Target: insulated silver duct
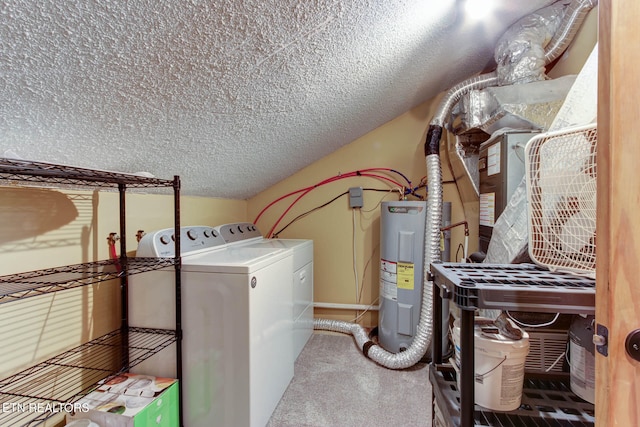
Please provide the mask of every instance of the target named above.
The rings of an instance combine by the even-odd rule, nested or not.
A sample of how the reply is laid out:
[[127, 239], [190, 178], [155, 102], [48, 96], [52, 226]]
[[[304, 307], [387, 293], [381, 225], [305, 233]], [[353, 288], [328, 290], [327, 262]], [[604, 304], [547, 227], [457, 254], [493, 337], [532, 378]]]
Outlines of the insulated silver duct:
[[507, 30], [497, 43], [495, 53], [496, 68], [500, 86], [532, 82], [545, 79], [545, 67], [559, 57], [565, 50], [574, 37], [590, 10], [597, 5], [597, 0], [576, 0], [567, 5], [567, 1], [563, 0], [539, 10], [519, 20]]
[[[449, 116], [453, 107], [466, 92], [497, 85], [498, 81], [495, 73], [487, 73], [461, 82], [448, 91], [430, 123], [425, 144], [425, 153], [428, 184], [427, 215], [425, 233], [425, 242], [424, 281], [420, 318], [414, 340], [407, 350], [396, 354], [388, 352], [370, 340], [363, 327], [350, 322], [325, 319], [314, 319], [314, 329], [352, 334], [365, 355], [380, 365], [392, 369], [403, 369], [414, 365], [425, 355], [431, 344], [433, 299], [432, 294], [432, 282], [428, 281], [431, 263], [440, 261], [440, 232], [443, 200], [442, 171], [439, 153], [439, 146], [445, 121]], [[567, 46], [571, 41], [558, 40], [558, 45]], [[583, 0], [576, 3], [590, 3], [594, 0]], [[575, 31], [564, 31], [568, 35], [575, 35]], [[566, 13], [566, 19], [571, 19], [573, 15]], [[559, 28], [566, 28], [562, 23]]]
[[445, 121], [449, 116], [451, 111], [456, 103], [467, 93], [472, 90], [476, 90], [497, 85], [497, 76], [495, 72], [488, 73], [473, 77], [458, 84], [449, 90], [441, 102], [430, 123], [430, 125], [435, 126], [444, 127]]
[[545, 80], [545, 48], [554, 37], [562, 23], [567, 10], [566, 2], [559, 1], [522, 18], [512, 25], [497, 42], [494, 55], [497, 66], [496, 70], [499, 87]]
[[554, 79], [540, 80], [526, 83], [488, 87], [481, 90], [470, 90], [453, 109], [451, 119], [447, 128], [458, 136], [467, 132], [474, 132], [481, 129], [485, 134], [491, 135], [504, 128], [527, 130], [544, 130], [549, 128], [575, 81], [576, 75], [568, 75]]
[[[424, 274], [426, 284], [429, 276], [431, 263], [441, 261], [441, 254], [440, 247], [442, 216], [443, 199], [442, 172], [440, 158], [438, 154], [431, 154], [426, 156], [427, 181], [429, 184], [427, 202], [427, 213], [425, 233]], [[427, 293], [430, 300], [432, 287], [426, 285], [423, 287], [429, 291]], [[437, 182], [441, 185], [431, 185]], [[431, 286], [433, 282], [428, 282]], [[432, 304], [422, 304], [426, 306]]]
[[566, 49], [571, 42], [590, 10], [597, 6], [599, 0], [578, 0], [572, 2], [567, 8], [560, 26], [545, 48], [545, 64], [549, 64], [559, 57]]

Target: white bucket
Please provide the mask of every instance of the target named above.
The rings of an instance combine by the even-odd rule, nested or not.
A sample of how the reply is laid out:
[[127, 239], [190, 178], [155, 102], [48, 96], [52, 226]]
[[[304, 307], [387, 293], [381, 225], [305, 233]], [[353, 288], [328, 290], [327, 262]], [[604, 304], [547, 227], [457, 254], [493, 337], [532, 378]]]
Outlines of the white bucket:
[[[523, 338], [519, 340], [511, 340], [499, 334], [486, 335], [480, 331], [480, 327], [476, 325], [474, 339], [475, 348], [474, 357], [475, 380], [474, 385], [475, 403], [488, 409], [498, 411], [511, 411], [517, 409], [521, 403], [524, 374], [525, 361], [529, 351], [529, 337], [526, 331], [523, 331]], [[459, 373], [460, 355], [460, 322], [456, 319], [452, 333], [454, 344], [454, 364], [457, 373]], [[457, 375], [458, 381], [460, 387], [459, 375]]]

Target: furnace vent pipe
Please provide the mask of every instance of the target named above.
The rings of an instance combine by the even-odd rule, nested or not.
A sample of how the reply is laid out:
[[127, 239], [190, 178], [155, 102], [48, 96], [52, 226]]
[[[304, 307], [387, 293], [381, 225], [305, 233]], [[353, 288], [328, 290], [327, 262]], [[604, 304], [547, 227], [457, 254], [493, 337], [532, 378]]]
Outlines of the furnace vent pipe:
[[465, 94], [472, 90], [479, 90], [487, 87], [496, 86], [498, 81], [496, 72], [490, 72], [466, 80], [453, 87], [447, 92], [431, 120], [425, 144], [425, 156], [431, 154], [439, 154], [440, 141], [444, 125], [453, 108]]
[[573, 2], [568, 6], [560, 26], [545, 48], [545, 64], [549, 64], [558, 58], [564, 52], [575, 36], [590, 10], [597, 6], [598, 0], [579, 0]]
[[589, 12], [596, 4], [596, 0], [576, 0], [569, 3], [565, 0], [561, 0], [522, 18], [510, 27], [498, 41], [495, 50], [494, 56], [497, 66], [496, 70], [499, 81], [498, 86], [505, 86], [513, 84], [528, 83], [546, 79], [545, 67], [559, 57], [565, 50], [574, 37]]
[[[431, 345], [432, 325], [432, 282], [428, 281], [431, 263], [440, 261], [440, 232], [442, 212], [442, 171], [439, 153], [440, 142], [444, 128], [445, 120], [449, 116], [454, 105], [470, 90], [477, 90], [497, 85], [496, 73], [487, 73], [461, 82], [448, 91], [430, 123], [425, 144], [425, 152], [428, 184], [427, 213], [425, 236], [424, 282], [419, 324], [413, 341], [407, 350], [396, 354], [388, 352], [370, 340], [363, 327], [355, 323], [325, 319], [314, 319], [314, 329], [339, 332], [353, 335], [363, 354], [382, 366], [392, 369], [403, 369], [415, 365], [427, 352]], [[566, 13], [564, 20], [574, 21], [559, 26], [568, 30], [563, 30], [564, 37], [574, 36], [578, 29], [573, 26], [579, 26], [584, 18], [584, 13]], [[552, 49], [564, 49], [572, 41], [559, 39], [553, 44]], [[575, 2], [586, 8], [590, 4], [589, 10], [595, 6], [595, 0], [579, 0]], [[562, 52], [552, 54], [558, 55]]]

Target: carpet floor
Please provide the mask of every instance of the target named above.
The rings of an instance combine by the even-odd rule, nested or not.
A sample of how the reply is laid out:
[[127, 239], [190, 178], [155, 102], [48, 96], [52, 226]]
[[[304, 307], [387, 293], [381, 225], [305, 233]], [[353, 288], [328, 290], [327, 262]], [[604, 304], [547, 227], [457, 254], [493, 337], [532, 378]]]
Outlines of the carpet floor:
[[297, 360], [295, 366], [294, 377], [271, 417], [267, 427], [365, 427], [404, 426], [431, 427], [431, 387], [428, 376], [428, 364], [421, 363], [404, 370], [389, 370], [364, 357], [351, 336], [319, 333], [314, 333]]

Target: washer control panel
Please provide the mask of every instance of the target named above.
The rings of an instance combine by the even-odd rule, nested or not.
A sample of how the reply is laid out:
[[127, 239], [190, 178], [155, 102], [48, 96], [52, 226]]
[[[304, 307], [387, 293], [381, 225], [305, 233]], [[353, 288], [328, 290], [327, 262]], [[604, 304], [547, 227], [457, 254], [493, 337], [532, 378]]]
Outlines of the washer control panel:
[[[194, 251], [211, 248], [224, 245], [226, 243], [220, 232], [212, 227], [206, 226], [191, 226], [180, 228], [180, 238], [181, 254], [184, 255]], [[138, 245], [136, 257], [175, 257], [175, 237], [174, 228], [170, 228], [148, 233], [142, 237]]]
[[214, 230], [218, 231], [225, 241], [226, 243], [230, 243], [240, 241], [256, 238], [262, 238], [262, 234], [254, 223], [242, 222], [240, 223], [233, 223], [225, 224], [214, 227]]

